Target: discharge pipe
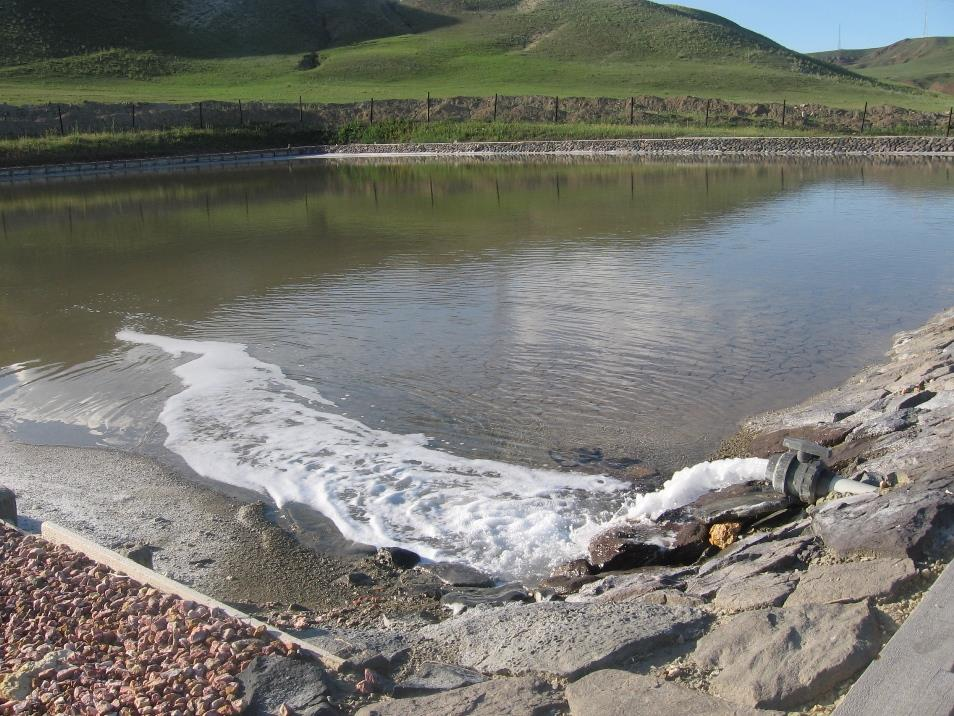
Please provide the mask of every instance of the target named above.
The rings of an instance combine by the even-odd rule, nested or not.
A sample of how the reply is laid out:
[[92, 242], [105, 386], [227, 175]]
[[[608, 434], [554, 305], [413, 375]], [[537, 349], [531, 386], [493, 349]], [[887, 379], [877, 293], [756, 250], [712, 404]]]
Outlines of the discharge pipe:
[[770, 458], [766, 473], [766, 479], [775, 490], [804, 504], [813, 504], [822, 497], [830, 493], [867, 494], [877, 493], [879, 488], [870, 484], [840, 477], [823, 461], [831, 456], [831, 449], [809, 441], [790, 437], [783, 440], [783, 445], [788, 451]]

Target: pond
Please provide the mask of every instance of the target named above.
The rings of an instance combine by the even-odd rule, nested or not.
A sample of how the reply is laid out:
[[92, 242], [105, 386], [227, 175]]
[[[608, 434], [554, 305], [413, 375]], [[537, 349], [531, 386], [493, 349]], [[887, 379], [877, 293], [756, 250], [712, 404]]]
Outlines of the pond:
[[672, 471], [705, 459], [748, 415], [788, 405], [835, 385], [883, 354], [894, 331], [915, 327], [954, 302], [954, 162], [844, 160], [708, 161], [557, 160], [518, 162], [469, 160], [316, 160], [199, 172], [127, 176], [0, 187], [0, 428], [24, 441], [117, 447], [181, 460], [208, 479], [267, 491], [279, 502], [303, 502], [328, 515], [347, 537], [377, 544], [392, 543], [510, 573], [538, 572], [555, 556], [545, 545], [557, 538], [578, 542], [619, 507], [628, 477]]

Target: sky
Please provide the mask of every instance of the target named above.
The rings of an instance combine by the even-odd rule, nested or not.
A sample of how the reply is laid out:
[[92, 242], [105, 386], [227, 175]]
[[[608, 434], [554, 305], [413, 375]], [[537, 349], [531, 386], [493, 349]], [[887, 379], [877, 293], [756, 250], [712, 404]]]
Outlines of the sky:
[[841, 25], [842, 49], [856, 49], [885, 46], [901, 39], [924, 36], [925, 8], [927, 12], [929, 36], [954, 36], [954, 0], [795, 0], [663, 0], [717, 13], [741, 25], [765, 35], [790, 48], [802, 52], [811, 52], [838, 49], [838, 26]]

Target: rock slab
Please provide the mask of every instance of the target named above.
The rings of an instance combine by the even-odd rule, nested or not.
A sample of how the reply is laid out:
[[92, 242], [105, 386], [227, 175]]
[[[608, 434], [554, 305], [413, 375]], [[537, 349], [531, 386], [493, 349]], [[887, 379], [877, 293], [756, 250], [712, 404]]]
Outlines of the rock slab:
[[465, 687], [487, 681], [485, 676], [475, 671], [454, 665], [444, 664], [436, 662], [425, 662], [408, 678], [396, 685], [395, 694], [399, 696], [416, 696]]
[[846, 603], [873, 598], [895, 596], [917, 573], [914, 563], [908, 558], [898, 559], [877, 559], [868, 561], [826, 565], [814, 565], [802, 574], [797, 587], [785, 603], [786, 607], [814, 604]]
[[824, 505], [813, 515], [812, 530], [834, 551], [841, 556], [864, 555], [895, 558], [948, 558], [954, 550], [954, 476], [932, 473], [884, 495], [850, 497]]
[[737, 705], [695, 690], [651, 677], [615, 670], [602, 670], [593, 673], [569, 685], [566, 690], [566, 696], [572, 716], [633, 716], [639, 714], [650, 714], [657, 716], [763, 716], [776, 713]]
[[866, 668], [879, 651], [880, 639], [875, 615], [866, 603], [846, 605], [813, 605], [790, 608], [778, 608], [742, 613], [716, 628], [700, 640], [692, 659], [702, 668], [721, 670], [711, 679], [711, 693], [731, 701], [754, 707], [792, 710], [811, 701]]
[[709, 616], [700, 610], [682, 607], [671, 607], [632, 602], [624, 604], [542, 602], [469, 612], [459, 617], [420, 630], [419, 635], [446, 653], [453, 653], [452, 661], [487, 674], [544, 674], [575, 678], [594, 670], [620, 664], [627, 659], [647, 655], [655, 649], [692, 638], [709, 621]]
[[539, 679], [531, 678], [496, 679], [494, 680], [429, 696], [382, 702], [361, 708], [355, 716], [420, 716], [426, 714], [445, 716], [551, 716], [564, 712], [565, 702], [561, 694]]
[[716, 609], [734, 612], [782, 606], [795, 589], [799, 579], [799, 573], [769, 573], [753, 575], [735, 582], [730, 582], [718, 590], [712, 603]]

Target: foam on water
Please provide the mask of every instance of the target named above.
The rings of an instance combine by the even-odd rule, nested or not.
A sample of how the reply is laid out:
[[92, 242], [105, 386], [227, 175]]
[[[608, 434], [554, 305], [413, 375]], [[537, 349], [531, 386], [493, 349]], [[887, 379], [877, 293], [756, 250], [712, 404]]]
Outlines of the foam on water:
[[460, 560], [496, 574], [511, 576], [541, 575], [558, 562], [579, 556], [599, 526], [624, 517], [644, 517], [683, 504], [709, 489], [762, 477], [765, 461], [727, 461], [697, 466], [676, 474], [660, 493], [630, 497], [629, 485], [608, 477], [523, 467], [498, 461], [466, 459], [430, 447], [426, 436], [397, 434], [378, 430], [336, 412], [333, 404], [311, 387], [287, 378], [279, 367], [253, 358], [241, 344], [184, 340], [122, 330], [117, 337], [123, 341], [152, 345], [174, 356], [196, 355], [175, 369], [185, 388], [166, 402], [159, 417], [168, 432], [166, 446], [184, 458], [192, 469], [210, 479], [265, 492], [280, 505], [291, 502], [305, 503], [329, 517], [347, 538], [368, 544], [405, 546], [430, 559]]

